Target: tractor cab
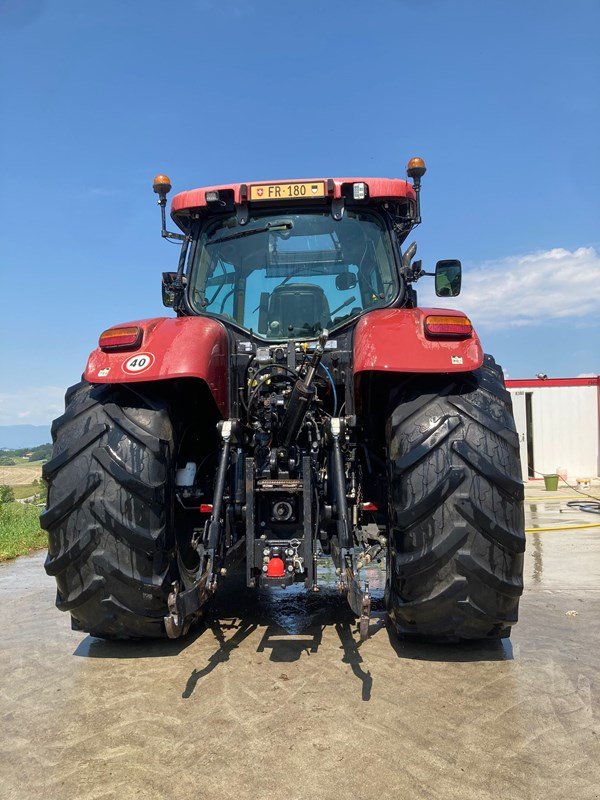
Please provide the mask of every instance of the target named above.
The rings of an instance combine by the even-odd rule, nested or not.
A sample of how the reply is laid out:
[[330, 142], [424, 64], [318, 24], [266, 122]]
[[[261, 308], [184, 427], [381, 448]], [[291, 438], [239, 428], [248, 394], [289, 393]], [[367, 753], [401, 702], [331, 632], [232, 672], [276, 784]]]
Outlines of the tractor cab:
[[403, 278], [399, 246], [418, 219], [418, 195], [420, 183], [413, 174], [413, 185], [399, 179], [345, 178], [263, 184], [231, 184], [180, 193], [173, 198], [171, 216], [184, 233], [167, 232], [163, 211], [170, 180], [158, 175], [154, 184], [163, 213], [163, 237], [184, 239], [178, 273], [166, 273], [164, 277], [170, 291], [166, 300], [182, 315], [212, 315], [228, 325], [269, 341], [314, 338], [324, 329], [335, 331], [368, 311], [402, 303], [407, 282]]

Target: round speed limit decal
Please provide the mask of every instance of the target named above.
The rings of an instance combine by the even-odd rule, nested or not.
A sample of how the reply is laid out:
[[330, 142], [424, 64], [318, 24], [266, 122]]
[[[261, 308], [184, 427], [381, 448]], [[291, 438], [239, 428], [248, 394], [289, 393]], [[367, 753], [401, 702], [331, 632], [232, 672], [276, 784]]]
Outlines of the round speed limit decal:
[[141, 372], [149, 368], [154, 363], [154, 356], [150, 353], [141, 353], [131, 357], [121, 365], [123, 369], [126, 373], [133, 373], [133, 374]]

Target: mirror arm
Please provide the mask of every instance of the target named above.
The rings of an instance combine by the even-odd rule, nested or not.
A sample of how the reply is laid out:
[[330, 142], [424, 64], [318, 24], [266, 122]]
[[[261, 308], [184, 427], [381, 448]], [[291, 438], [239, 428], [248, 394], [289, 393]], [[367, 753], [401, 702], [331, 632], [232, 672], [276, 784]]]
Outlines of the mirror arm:
[[403, 276], [408, 283], [412, 283], [417, 281], [424, 276], [435, 276], [436, 273], [428, 272], [422, 269], [422, 261], [420, 260], [411, 263], [412, 259], [416, 253], [417, 249], [417, 245], [414, 241], [406, 250], [402, 257], [402, 272]]
[[410, 277], [409, 278], [409, 282], [414, 282], [418, 281], [421, 277], [428, 276], [435, 277], [435, 273], [429, 272], [422, 270], [417, 271], [409, 272]]

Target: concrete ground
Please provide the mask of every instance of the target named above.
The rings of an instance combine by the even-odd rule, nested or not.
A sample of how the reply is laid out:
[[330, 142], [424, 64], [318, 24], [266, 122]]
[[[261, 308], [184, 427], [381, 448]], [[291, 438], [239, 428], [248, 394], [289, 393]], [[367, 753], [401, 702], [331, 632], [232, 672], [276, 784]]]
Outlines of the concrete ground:
[[[287, 798], [313, 800], [429, 799], [498, 800], [600, 799], [600, 527], [529, 533], [520, 621], [509, 642], [445, 646], [402, 644], [387, 632], [380, 612], [373, 622], [371, 639], [359, 646], [352, 617], [332, 589], [315, 596], [294, 593], [257, 597], [240, 588], [221, 592], [205, 628], [183, 641], [144, 644], [108, 643], [69, 630], [69, 618], [54, 609], [54, 581], [43, 573], [43, 553], [0, 566], [0, 600], [4, 618], [0, 656], [0, 797], [15, 800], [113, 800], [184, 798], [203, 800]], [[562, 497], [529, 501], [528, 525], [595, 524], [599, 518], [571, 511], [560, 514]]]

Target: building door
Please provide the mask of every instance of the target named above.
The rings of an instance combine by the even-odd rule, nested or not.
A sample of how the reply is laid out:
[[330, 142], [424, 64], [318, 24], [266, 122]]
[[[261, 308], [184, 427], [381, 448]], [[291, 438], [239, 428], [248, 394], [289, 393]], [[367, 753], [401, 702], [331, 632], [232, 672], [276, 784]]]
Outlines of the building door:
[[520, 456], [523, 480], [527, 481], [529, 474], [528, 445], [527, 427], [526, 393], [523, 391], [512, 391], [512, 395], [513, 411], [517, 430], [519, 438]]

